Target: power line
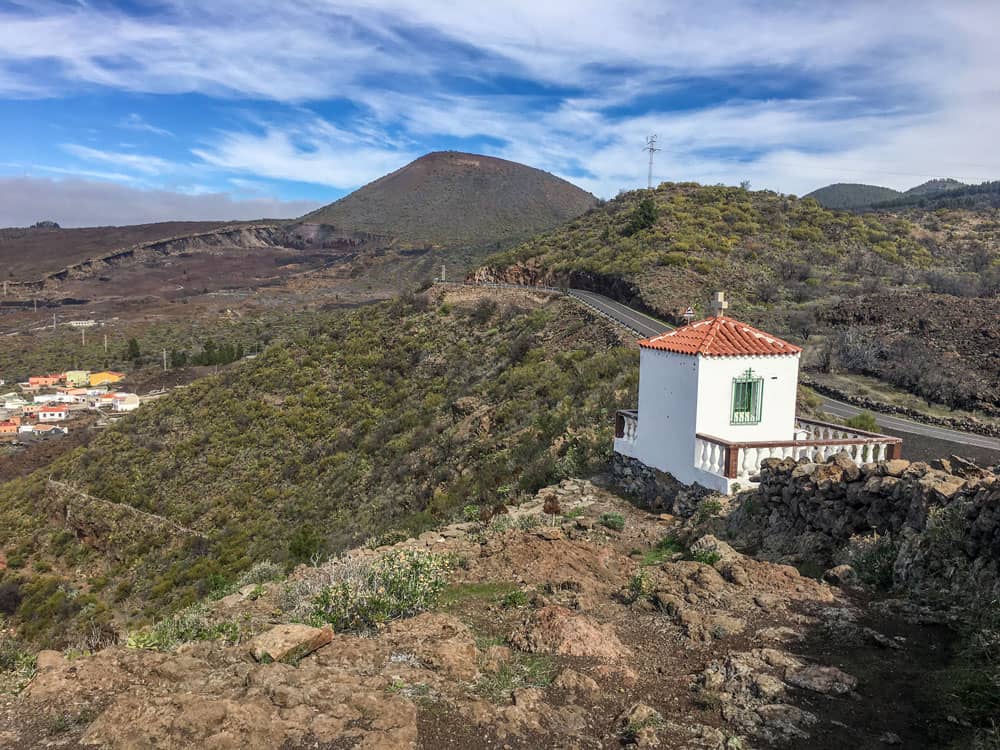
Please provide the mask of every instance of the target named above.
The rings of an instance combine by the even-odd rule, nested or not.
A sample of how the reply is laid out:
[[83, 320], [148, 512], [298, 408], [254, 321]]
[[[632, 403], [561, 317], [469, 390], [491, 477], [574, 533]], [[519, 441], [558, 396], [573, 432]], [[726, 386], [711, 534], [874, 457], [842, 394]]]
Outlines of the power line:
[[644, 150], [649, 151], [647, 188], [652, 188], [653, 160], [654, 153], [661, 150], [661, 149], [656, 146], [658, 135], [654, 134], [647, 137]]

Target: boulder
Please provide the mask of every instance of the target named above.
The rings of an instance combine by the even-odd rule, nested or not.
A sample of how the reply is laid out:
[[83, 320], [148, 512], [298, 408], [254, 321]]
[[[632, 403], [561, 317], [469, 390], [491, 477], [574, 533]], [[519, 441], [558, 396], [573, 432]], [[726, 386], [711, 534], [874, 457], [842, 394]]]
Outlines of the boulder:
[[333, 638], [333, 632], [331, 627], [317, 628], [298, 623], [289, 623], [278, 625], [254, 638], [249, 645], [250, 652], [257, 661], [282, 661], [298, 659], [311, 653], [331, 642]]
[[831, 584], [841, 586], [852, 583], [857, 580], [857, 574], [855, 570], [851, 565], [843, 564], [827, 569], [822, 576], [823, 580]]
[[629, 656], [631, 652], [620, 642], [612, 625], [599, 624], [584, 615], [576, 614], [561, 606], [551, 605], [538, 610], [517, 630], [509, 638], [511, 645], [521, 650], [533, 653], [546, 653], [563, 655], [593, 657], [610, 660], [614, 660]]
[[786, 669], [785, 681], [789, 684], [818, 693], [829, 695], [841, 695], [851, 692], [857, 685], [856, 678], [832, 666], [808, 665], [806, 666]]
[[910, 467], [910, 461], [903, 459], [893, 459], [879, 462], [879, 467], [878, 472], [881, 474], [896, 477], [901, 477], [906, 470]]
[[36, 659], [36, 668], [38, 672], [43, 672], [57, 669], [63, 666], [66, 662], [65, 658], [61, 652], [52, 650], [43, 650], [38, 653]]

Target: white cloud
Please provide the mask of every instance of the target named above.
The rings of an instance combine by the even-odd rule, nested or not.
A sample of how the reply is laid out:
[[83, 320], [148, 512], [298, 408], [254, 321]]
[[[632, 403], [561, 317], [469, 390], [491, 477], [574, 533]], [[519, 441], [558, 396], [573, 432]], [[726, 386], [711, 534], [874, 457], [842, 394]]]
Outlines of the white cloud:
[[97, 149], [77, 144], [68, 143], [62, 145], [63, 150], [70, 154], [86, 161], [95, 161], [110, 164], [122, 169], [132, 170], [147, 175], [163, 175], [175, 170], [175, 166], [166, 160], [152, 155], [130, 153], [126, 152], [114, 152]]
[[281, 127], [268, 125], [262, 134], [243, 132], [226, 132], [208, 146], [193, 149], [193, 153], [209, 164], [226, 169], [274, 179], [294, 180], [345, 189], [363, 184], [410, 161], [418, 154], [411, 151], [388, 149], [351, 134], [319, 118], [312, 118], [300, 124]]
[[[945, 175], [974, 180], [1000, 177], [1000, 164], [990, 134], [1000, 127], [1000, 81], [995, 74], [995, 30], [1000, 24], [1000, 5], [973, 0], [816, 3], [734, 3], [721, 0], [677, 0], [667, 3], [511, 0], [457, 5], [451, 0], [306, 0], [293, 4], [254, 0], [164, 0], [157, 14], [138, 17], [89, 5], [23, 4], [0, 10], [0, 95], [45, 97], [91, 85], [151, 94], [189, 92], [296, 103], [346, 97], [368, 114], [335, 123], [293, 108], [289, 121], [272, 120], [206, 137], [192, 150], [205, 167], [253, 177], [295, 180], [342, 188], [358, 187], [428, 149], [420, 144], [487, 138], [499, 144], [496, 153], [564, 175], [602, 196], [645, 182], [643, 138], [659, 132], [663, 152], [657, 155], [657, 178], [733, 182], [748, 178], [756, 185], [800, 193], [831, 181], [866, 181], [904, 188], [927, 177]], [[675, 110], [666, 102], [638, 114], [610, 114], [610, 106], [629, 106], [638, 96], [669, 93], [690, 75], [725, 80], [755, 74], [803, 77], [801, 98], [749, 101], [738, 98], [695, 110]], [[550, 95], [550, 108], [538, 110], [539, 97], [456, 94], [448, 82], [458, 77], [487, 82], [501, 75], [528, 77], [540, 84], [587, 92], [580, 96]], [[74, 156], [154, 180], [182, 166], [161, 159], [70, 144]], [[121, 125], [163, 135], [163, 130], [134, 114]], [[195, 165], [185, 165], [183, 179], [204, 185]], [[386, 146], [388, 132], [399, 146]]]
[[174, 134], [168, 130], [154, 125], [148, 122], [139, 113], [131, 113], [120, 121], [120, 127], [131, 130], [146, 132], [165, 137], [174, 137]]
[[186, 194], [162, 190], [144, 190], [117, 184], [79, 179], [56, 180], [34, 177], [0, 177], [0, 226], [25, 226], [40, 220], [53, 220], [66, 227], [116, 225], [169, 221], [222, 220], [248, 220], [262, 218], [294, 218], [317, 208], [319, 204], [313, 201], [283, 201], [265, 197], [245, 200], [234, 199], [229, 193]]

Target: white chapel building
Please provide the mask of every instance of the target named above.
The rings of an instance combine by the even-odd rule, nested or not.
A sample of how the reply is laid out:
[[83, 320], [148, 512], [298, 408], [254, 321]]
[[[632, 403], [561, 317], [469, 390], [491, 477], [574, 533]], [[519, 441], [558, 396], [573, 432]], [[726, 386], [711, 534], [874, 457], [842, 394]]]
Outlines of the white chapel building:
[[686, 485], [695, 483], [725, 493], [750, 486], [762, 460], [770, 457], [823, 459], [844, 449], [859, 462], [899, 456], [901, 440], [796, 416], [796, 399], [801, 348], [725, 315], [728, 304], [720, 291], [713, 304], [714, 316], [638, 342], [640, 347], [638, 410], [618, 412], [616, 424], [615, 452], [669, 474]]

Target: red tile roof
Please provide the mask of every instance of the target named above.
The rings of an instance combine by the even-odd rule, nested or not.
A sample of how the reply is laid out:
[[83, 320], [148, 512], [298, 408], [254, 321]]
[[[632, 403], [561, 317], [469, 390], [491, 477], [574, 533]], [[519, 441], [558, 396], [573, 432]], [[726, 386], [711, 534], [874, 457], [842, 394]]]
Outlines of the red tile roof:
[[800, 353], [801, 348], [739, 321], [725, 316], [718, 316], [699, 321], [638, 342], [641, 347], [691, 355], [714, 356], [778, 355], [790, 355]]

